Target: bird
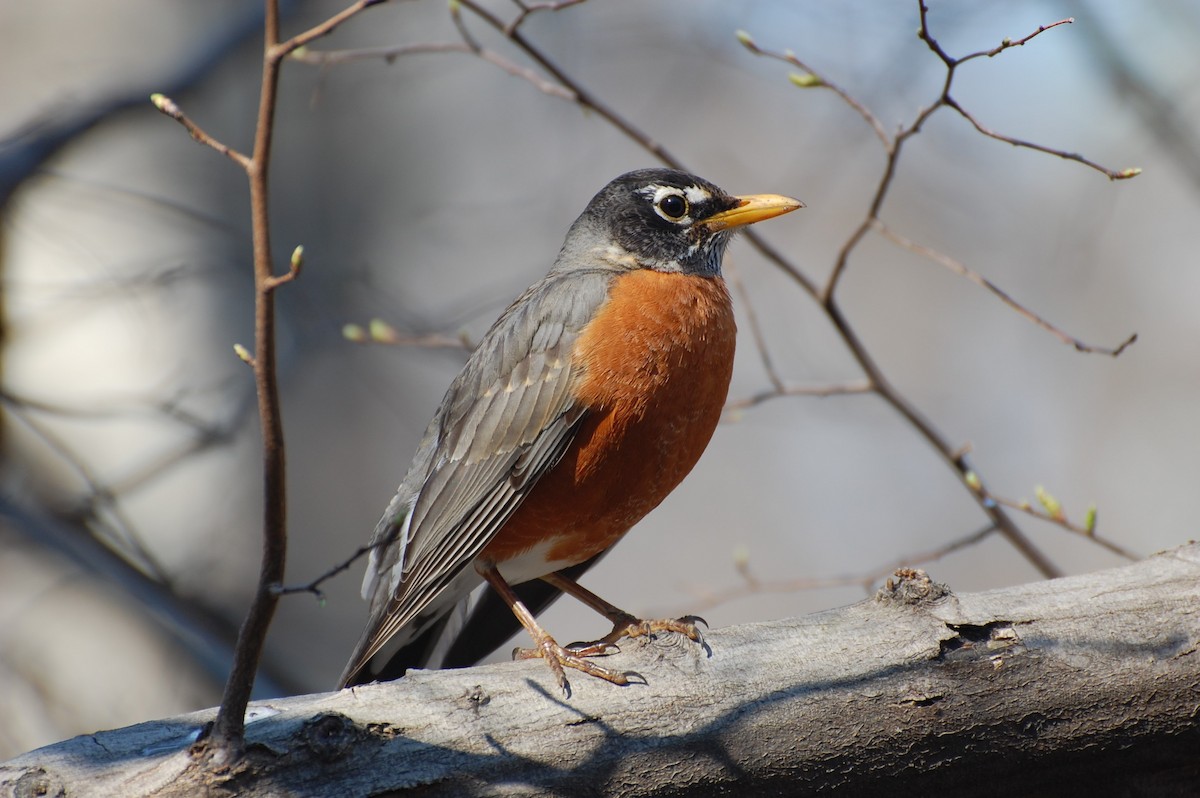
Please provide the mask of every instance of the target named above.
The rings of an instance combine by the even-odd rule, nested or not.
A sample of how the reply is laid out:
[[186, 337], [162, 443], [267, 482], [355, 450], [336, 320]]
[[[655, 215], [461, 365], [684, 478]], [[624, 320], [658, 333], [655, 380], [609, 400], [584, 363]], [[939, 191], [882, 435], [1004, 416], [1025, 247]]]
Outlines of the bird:
[[[642, 675], [601, 666], [593, 658], [619, 650], [620, 639], [676, 631], [703, 645], [697, 617], [647, 621], [620, 610], [575, 580], [672, 491], [698, 462], [720, 420], [732, 376], [736, 328], [731, 298], [721, 272], [727, 243], [739, 228], [804, 207], [799, 200], [775, 194], [732, 196], [709, 181], [677, 169], [647, 168], [620, 175], [600, 190], [570, 227], [551, 270], [519, 296], [484, 335], [438, 406], [403, 480], [372, 534], [361, 595], [369, 604], [369, 620], [339, 680], [339, 688], [397, 676], [429, 661], [431, 646], [474, 590], [484, 584], [529, 634], [534, 647], [513, 652], [516, 657], [545, 659], [563, 693], [571, 695], [566, 668], [621, 686]], [[567, 593], [611, 620], [614, 631], [594, 643], [563, 647], [537, 622], [536, 613], [561, 593]]]

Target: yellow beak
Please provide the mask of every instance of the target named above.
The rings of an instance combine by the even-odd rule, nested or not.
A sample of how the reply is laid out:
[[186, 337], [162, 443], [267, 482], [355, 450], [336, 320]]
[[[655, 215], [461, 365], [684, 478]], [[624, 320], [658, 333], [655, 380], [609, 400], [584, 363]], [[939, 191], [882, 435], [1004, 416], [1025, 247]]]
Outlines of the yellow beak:
[[724, 229], [740, 227], [787, 213], [805, 207], [804, 203], [789, 197], [770, 194], [735, 196], [738, 203], [736, 207], [718, 213], [699, 222], [712, 233]]

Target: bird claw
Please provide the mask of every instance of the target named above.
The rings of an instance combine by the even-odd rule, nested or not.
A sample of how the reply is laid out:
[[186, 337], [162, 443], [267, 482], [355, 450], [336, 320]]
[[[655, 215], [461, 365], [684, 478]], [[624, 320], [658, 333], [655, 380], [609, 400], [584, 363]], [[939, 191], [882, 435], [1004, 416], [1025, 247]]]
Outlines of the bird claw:
[[566, 649], [577, 656], [586, 657], [593, 657], [608, 656], [619, 653], [621, 650], [619, 646], [612, 642], [605, 640], [599, 640], [588, 642], [577, 642], [567, 645]]
[[[513, 659], [526, 659], [541, 658], [547, 662], [565, 696], [569, 698], [571, 694], [570, 684], [566, 677], [565, 668], [570, 668], [619, 686], [624, 686], [635, 683], [646, 684], [646, 680], [641, 674], [634, 671], [617, 671], [599, 666], [585, 658], [586, 655], [572, 649], [564, 648], [548, 636], [538, 642], [535, 648], [516, 648], [513, 652]], [[610, 644], [609, 648], [616, 649], [615, 645]]]
[[711, 650], [697, 624], [701, 624], [708, 628], [708, 622], [698, 616], [689, 615], [674, 619], [643, 620], [630, 616], [622, 616], [614, 619], [614, 628], [609, 634], [592, 645], [610, 645], [616, 647], [616, 642], [623, 638], [634, 638], [644, 636], [654, 639], [660, 632], [674, 632], [680, 634], [697, 643], [711, 654]]
[[589, 657], [606, 656], [621, 652], [617, 641], [626, 638], [646, 637], [653, 639], [661, 632], [678, 633], [699, 644], [710, 657], [712, 652], [697, 624], [708, 627], [708, 622], [699, 616], [689, 615], [674, 619], [644, 620], [625, 613], [608, 615], [615, 625], [610, 633], [597, 641], [573, 643], [566, 647], [559, 645], [549, 634], [535, 635], [535, 646], [530, 648], [516, 647], [512, 653], [512, 659], [517, 660], [541, 658], [546, 661], [565, 697], [570, 698], [571, 690], [565, 669], [570, 668], [620, 686], [649, 683], [643, 675], [635, 671], [618, 671], [602, 667], [590, 661]]
[[644, 676], [644, 675], [636, 671], [630, 670], [623, 673], [627, 680], [625, 684], [635, 684], [648, 685], [648, 682]]

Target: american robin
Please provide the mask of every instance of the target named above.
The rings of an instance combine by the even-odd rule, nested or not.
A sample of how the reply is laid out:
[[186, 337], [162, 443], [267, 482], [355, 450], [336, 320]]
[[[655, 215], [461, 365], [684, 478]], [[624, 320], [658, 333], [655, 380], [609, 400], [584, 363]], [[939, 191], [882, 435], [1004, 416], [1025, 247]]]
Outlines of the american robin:
[[[778, 195], [731, 196], [710, 182], [681, 171], [657, 168], [626, 173], [602, 188], [571, 227], [553, 268], [510, 306], [485, 335], [449, 389], [428, 428], [406, 476], [374, 532], [362, 593], [370, 605], [370, 620], [342, 676], [341, 686], [369, 681], [378, 674], [399, 675], [394, 664], [372, 671], [370, 663], [398, 645], [394, 661], [422, 665], [429, 653], [424, 649], [460, 603], [483, 581], [504, 601], [535, 643], [525, 655], [545, 658], [566, 693], [565, 666], [622, 685], [633, 675], [601, 667], [586, 657], [611, 651], [621, 637], [673, 630], [701, 642], [694, 618], [643, 622], [578, 585], [579, 566], [599, 557], [683, 481], [705, 449], [721, 416], [731, 378], [736, 328], [730, 297], [721, 275], [722, 256], [735, 229], [803, 207], [799, 201]], [[564, 649], [543, 629], [517, 593], [525, 582], [541, 579], [550, 590], [539, 602], [561, 590], [612, 620], [614, 632], [594, 644]]]

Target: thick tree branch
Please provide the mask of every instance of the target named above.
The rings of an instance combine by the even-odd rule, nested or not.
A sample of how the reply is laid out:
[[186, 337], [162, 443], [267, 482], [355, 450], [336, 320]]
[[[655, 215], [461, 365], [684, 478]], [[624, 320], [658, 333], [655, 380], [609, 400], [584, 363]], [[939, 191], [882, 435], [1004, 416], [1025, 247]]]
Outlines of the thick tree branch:
[[187, 743], [214, 712], [208, 711], [68, 740], [0, 765], [0, 790], [103, 796], [237, 794], [244, 796], [405, 794], [434, 795], [696, 795], [733, 790], [747, 796], [840, 789], [839, 795], [878, 795], [902, 782], [906, 795], [932, 790], [975, 795], [1174, 794], [1198, 777], [1200, 652], [1200, 545], [1193, 544], [1120, 569], [958, 597], [917, 571], [899, 572], [876, 597], [852, 606], [795, 619], [713, 631], [711, 658], [682, 637], [629, 645], [611, 664], [647, 674], [650, 685], [624, 688], [576, 676], [572, 700], [561, 700], [542, 662], [509, 663], [455, 671], [419, 672], [397, 682], [255, 705], [262, 718], [247, 728], [247, 757], [222, 775], [196, 769]]

